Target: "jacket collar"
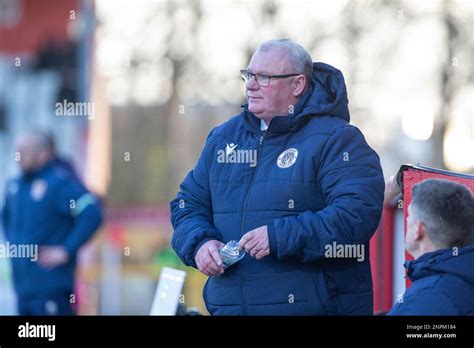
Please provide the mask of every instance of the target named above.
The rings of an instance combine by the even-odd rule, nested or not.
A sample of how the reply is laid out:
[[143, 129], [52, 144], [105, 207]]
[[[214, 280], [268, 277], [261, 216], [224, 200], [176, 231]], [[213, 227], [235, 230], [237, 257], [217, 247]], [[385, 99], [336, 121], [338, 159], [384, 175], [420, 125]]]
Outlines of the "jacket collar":
[[22, 175], [22, 179], [26, 181], [35, 179], [48, 171], [52, 168], [53, 164], [53, 160], [50, 160], [41, 167], [34, 171], [33, 172], [25, 173]]

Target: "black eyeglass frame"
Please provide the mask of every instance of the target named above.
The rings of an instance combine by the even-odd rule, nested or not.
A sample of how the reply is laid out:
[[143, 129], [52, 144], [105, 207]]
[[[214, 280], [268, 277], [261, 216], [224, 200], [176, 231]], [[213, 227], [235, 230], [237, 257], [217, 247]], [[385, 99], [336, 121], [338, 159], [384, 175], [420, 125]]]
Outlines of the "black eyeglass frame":
[[[260, 86], [268, 86], [272, 78], [277, 79], [286, 78], [301, 75], [303, 74], [294, 74], [296, 73], [290, 74], [281, 74], [277, 75], [261, 74], [255, 74], [248, 71], [248, 70], [243, 69], [241, 70], [240, 71], [242, 80], [245, 82], [249, 81], [252, 77], [252, 75], [255, 79], [256, 83]], [[258, 77], [268, 78], [268, 82], [265, 84], [261, 84]], [[250, 79], [246, 77], [250, 76]]]

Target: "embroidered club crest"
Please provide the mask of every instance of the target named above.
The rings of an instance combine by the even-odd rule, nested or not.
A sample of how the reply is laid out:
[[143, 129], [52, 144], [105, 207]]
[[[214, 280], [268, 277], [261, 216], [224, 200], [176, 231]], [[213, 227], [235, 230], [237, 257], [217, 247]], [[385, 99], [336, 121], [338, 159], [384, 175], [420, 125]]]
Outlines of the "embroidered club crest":
[[291, 148], [286, 150], [280, 154], [277, 160], [277, 163], [278, 167], [283, 169], [291, 167], [296, 161], [298, 154], [298, 150], [295, 148]]
[[44, 196], [46, 192], [47, 186], [47, 185], [46, 181], [37, 179], [33, 182], [31, 188], [31, 195], [32, 199], [36, 201], [40, 201]]

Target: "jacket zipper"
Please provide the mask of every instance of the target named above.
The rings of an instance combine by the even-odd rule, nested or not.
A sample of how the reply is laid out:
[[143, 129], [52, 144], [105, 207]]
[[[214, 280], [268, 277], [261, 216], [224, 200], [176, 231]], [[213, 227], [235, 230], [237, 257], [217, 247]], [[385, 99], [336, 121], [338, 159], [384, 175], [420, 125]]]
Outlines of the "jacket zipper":
[[[254, 179], [256, 175], [258, 169], [261, 150], [263, 146], [263, 141], [265, 137], [266, 131], [262, 131], [262, 134], [260, 135], [258, 149], [257, 147], [256, 165], [251, 178], [245, 197], [243, 205], [241, 225], [241, 231], [240, 236], [242, 237], [244, 233], [244, 229], [245, 215], [247, 207], [247, 203], [249, 194], [253, 185]], [[241, 278], [241, 291], [243, 307], [243, 315], [247, 315], [247, 306], [245, 298], [244, 287], [244, 276], [242, 273]]]

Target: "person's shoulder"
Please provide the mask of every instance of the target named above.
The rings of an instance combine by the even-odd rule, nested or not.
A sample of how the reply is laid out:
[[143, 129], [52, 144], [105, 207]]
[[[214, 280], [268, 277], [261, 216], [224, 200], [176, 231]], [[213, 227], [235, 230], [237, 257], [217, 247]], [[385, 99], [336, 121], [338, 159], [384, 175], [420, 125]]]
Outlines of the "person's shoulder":
[[73, 185], [81, 184], [78, 178], [71, 171], [64, 167], [56, 165], [52, 165], [49, 169], [46, 175], [48, 181], [55, 185]]
[[211, 130], [208, 137], [210, 140], [215, 139], [221, 137], [228, 139], [233, 139], [241, 133], [244, 126], [243, 121], [242, 112], [232, 117], [228, 120], [218, 125]]
[[55, 165], [51, 165], [49, 169], [46, 174], [49, 177], [54, 180], [67, 180], [70, 178], [70, 174], [65, 168]]
[[469, 293], [474, 293], [474, 285], [465, 279], [453, 274], [443, 274], [438, 279], [432, 288], [439, 296], [441, 303], [449, 304], [457, 310], [460, 314], [465, 315], [469, 312], [471, 316], [474, 312], [474, 297], [465, 295]]
[[214, 132], [213, 133], [217, 135], [226, 135], [235, 131], [235, 129], [243, 126], [243, 120], [242, 113], [241, 113], [231, 117], [231, 118], [222, 123], [214, 128]]
[[11, 184], [19, 184], [21, 180], [22, 176], [21, 174], [15, 174], [15, 175], [9, 178], [8, 179], [6, 182], [7, 187]]
[[350, 143], [356, 146], [368, 146], [365, 136], [358, 127], [338, 117], [323, 116], [314, 118], [310, 121], [304, 135], [305, 138], [316, 135], [320, 138], [323, 143], [336, 143], [345, 144]]
[[21, 175], [18, 174], [14, 176], [7, 180], [5, 187], [5, 193], [7, 196], [14, 195], [18, 192], [19, 187], [21, 183]]
[[[430, 311], [436, 311], [434, 314], [455, 315], [460, 315], [467, 309], [474, 310], [474, 302], [470, 300], [470, 303], [466, 302], [465, 293], [470, 292], [466, 288], [462, 286], [461, 281], [454, 276], [446, 274], [437, 274], [415, 281], [408, 290], [406, 295], [412, 300], [414, 307], [418, 306], [432, 314]], [[462, 309], [463, 305], [466, 308]]]
[[432, 275], [427, 277], [426, 277], [413, 281], [411, 285], [407, 289], [404, 296], [407, 299], [418, 299], [430, 295], [430, 297], [435, 297], [442, 296], [442, 292], [435, 286], [440, 280], [442, 276], [440, 275]]
[[432, 290], [440, 280], [443, 276], [439, 274], [435, 274], [430, 276], [429, 276], [418, 279], [412, 282], [411, 286], [407, 289], [413, 292], [423, 291], [427, 289], [428, 289]]
[[440, 299], [440, 301], [446, 299], [446, 289], [445, 285], [446, 280], [446, 275], [440, 274], [435, 274], [419, 279], [415, 280], [412, 284], [407, 290], [406, 295], [415, 298], [419, 298], [423, 296], [430, 295], [430, 297], [436, 297]]
[[461, 296], [463, 297], [465, 293], [474, 292], [474, 285], [462, 278], [456, 275], [447, 273], [446, 274], [440, 275], [433, 284], [433, 288], [445, 294], [449, 297], [457, 297]]
[[305, 128], [307, 132], [327, 135], [328, 137], [332, 136], [337, 133], [341, 132], [346, 133], [346, 132], [353, 133], [360, 133], [359, 128], [349, 123], [345, 120], [341, 118], [337, 117], [329, 116], [320, 116], [311, 118]]

